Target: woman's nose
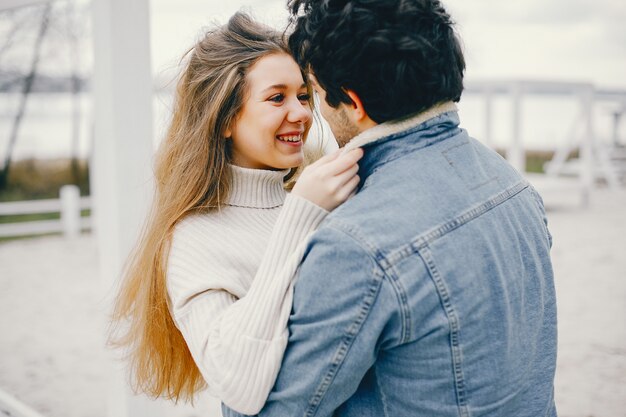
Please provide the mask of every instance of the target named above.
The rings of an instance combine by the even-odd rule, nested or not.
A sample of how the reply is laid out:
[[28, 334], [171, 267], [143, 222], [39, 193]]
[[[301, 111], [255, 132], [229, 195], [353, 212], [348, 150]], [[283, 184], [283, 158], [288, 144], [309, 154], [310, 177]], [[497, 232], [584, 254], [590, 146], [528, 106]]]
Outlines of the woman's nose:
[[290, 106], [289, 113], [287, 118], [289, 122], [298, 123], [307, 123], [311, 120], [312, 116], [312, 112], [308, 103], [303, 103], [299, 100], [294, 100]]

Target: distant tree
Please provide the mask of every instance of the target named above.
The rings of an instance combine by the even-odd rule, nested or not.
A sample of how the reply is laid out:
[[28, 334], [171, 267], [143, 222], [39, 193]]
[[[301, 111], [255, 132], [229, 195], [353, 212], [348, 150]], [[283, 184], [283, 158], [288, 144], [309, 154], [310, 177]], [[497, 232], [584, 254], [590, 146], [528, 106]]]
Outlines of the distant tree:
[[82, 84], [82, 80], [80, 76], [81, 63], [79, 55], [79, 51], [81, 47], [81, 40], [86, 38], [85, 34], [86, 30], [84, 17], [86, 13], [84, 9], [77, 8], [74, 1], [68, 1], [65, 10], [65, 33], [68, 47], [70, 64], [70, 90], [72, 101], [71, 133], [70, 138], [70, 167], [74, 184], [78, 185], [80, 181], [79, 148], [80, 138], [81, 108], [80, 95]]
[[19, 130], [26, 108], [27, 101], [33, 85], [37, 72], [40, 59], [42, 45], [49, 25], [51, 6], [48, 2], [43, 8], [39, 28], [35, 42], [34, 49], [28, 73], [23, 81], [23, 86], [18, 109], [14, 118], [2, 169], [0, 172], [0, 190], [4, 189], [7, 187], [14, 148], [18, 137]]
[[6, 26], [5, 32], [3, 34], [4, 41], [0, 46], [0, 62], [2, 62], [4, 67], [6, 66], [5, 57], [7, 53], [12, 47], [14, 45], [22, 41], [24, 32], [23, 30], [31, 20], [32, 12], [26, 13], [19, 13], [15, 10], [9, 10], [5, 12], [5, 19], [11, 23]]
[[[83, 1], [68, 0], [64, 1], [52, 1], [42, 6], [31, 6], [0, 12], [0, 92], [19, 93], [19, 99], [11, 127], [0, 173], [0, 190], [7, 187], [11, 165], [13, 161], [16, 145], [20, 138], [19, 132], [29, 99], [29, 94], [37, 92], [70, 92], [71, 104], [70, 129], [67, 136], [70, 155], [69, 163], [73, 182], [77, 184], [81, 181], [81, 170], [79, 156], [81, 113], [81, 93], [84, 89], [85, 83], [84, 64], [80, 52], [89, 49], [89, 25], [90, 3]], [[24, 45], [32, 44], [27, 57]]]

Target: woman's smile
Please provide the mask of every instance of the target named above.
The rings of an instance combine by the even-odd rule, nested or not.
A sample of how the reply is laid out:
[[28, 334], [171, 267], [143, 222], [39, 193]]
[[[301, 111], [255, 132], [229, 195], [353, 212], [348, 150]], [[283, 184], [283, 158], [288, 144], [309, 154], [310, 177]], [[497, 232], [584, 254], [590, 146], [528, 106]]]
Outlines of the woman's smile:
[[303, 138], [304, 132], [288, 132], [276, 135], [277, 140], [292, 146], [303, 146]]
[[280, 169], [293, 168], [302, 164], [304, 158], [303, 147], [312, 119], [309, 90], [295, 61], [287, 54], [279, 53], [266, 56], [258, 60], [250, 69], [246, 77], [248, 88], [247, 97], [235, 122], [226, 132], [233, 145], [233, 163], [243, 167], [261, 169]]

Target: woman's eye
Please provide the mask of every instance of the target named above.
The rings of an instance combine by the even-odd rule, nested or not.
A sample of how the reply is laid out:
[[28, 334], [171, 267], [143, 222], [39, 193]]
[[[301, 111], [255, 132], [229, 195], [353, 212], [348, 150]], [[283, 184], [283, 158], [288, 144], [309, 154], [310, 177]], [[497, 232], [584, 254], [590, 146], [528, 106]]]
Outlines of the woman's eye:
[[307, 93], [302, 94], [298, 95], [298, 99], [301, 101], [306, 101], [307, 103], [310, 99], [310, 95]]
[[275, 103], [281, 103], [284, 99], [284, 95], [282, 94], [276, 94], [267, 100]]

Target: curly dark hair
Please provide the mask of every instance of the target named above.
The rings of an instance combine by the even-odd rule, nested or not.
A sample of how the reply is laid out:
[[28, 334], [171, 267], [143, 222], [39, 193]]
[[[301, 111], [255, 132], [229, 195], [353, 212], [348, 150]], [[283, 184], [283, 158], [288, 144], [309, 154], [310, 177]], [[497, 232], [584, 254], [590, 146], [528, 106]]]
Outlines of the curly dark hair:
[[292, 32], [289, 39], [289, 45], [296, 60], [302, 67], [313, 71], [320, 85], [326, 92], [326, 102], [335, 109], [340, 103], [352, 103], [344, 89], [352, 90], [359, 96], [369, 117], [378, 123], [400, 118], [422, 111], [444, 101], [459, 101], [463, 88], [463, 76], [465, 68], [463, 53], [450, 16], [438, 0], [289, 0], [288, 5], [291, 15]]

